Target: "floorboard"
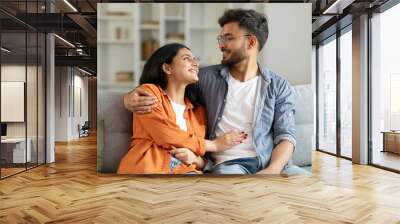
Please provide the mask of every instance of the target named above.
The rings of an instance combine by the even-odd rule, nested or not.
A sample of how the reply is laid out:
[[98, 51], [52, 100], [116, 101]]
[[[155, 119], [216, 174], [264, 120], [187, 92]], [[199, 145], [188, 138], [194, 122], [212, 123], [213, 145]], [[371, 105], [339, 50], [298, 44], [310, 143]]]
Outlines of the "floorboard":
[[400, 223], [400, 175], [373, 167], [353, 164], [347, 160], [341, 159], [319, 152], [313, 152], [313, 174], [309, 176], [294, 176], [288, 177], [263, 175], [218, 177], [192, 176], [183, 177], [165, 176], [121, 176], [109, 174], [97, 174], [96, 169], [96, 138], [92, 136], [80, 140], [56, 145], [56, 163], [45, 165], [0, 181], [0, 223], [375, 223]]

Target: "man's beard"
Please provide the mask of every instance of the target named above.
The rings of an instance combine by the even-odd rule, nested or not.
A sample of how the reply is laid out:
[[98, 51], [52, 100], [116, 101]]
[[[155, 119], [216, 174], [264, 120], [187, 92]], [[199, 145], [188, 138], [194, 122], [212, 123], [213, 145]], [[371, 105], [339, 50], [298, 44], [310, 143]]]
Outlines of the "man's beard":
[[[229, 59], [223, 59], [221, 60], [221, 64], [225, 66], [231, 67], [241, 62], [247, 58], [247, 56], [244, 49], [244, 45], [243, 47], [235, 51], [231, 51]], [[224, 51], [223, 49], [222, 51]]]

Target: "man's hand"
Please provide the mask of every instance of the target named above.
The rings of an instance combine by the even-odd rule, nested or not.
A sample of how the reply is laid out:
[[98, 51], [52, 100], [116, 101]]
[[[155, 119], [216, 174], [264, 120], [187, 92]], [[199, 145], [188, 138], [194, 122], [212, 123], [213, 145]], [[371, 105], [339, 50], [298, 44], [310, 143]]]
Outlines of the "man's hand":
[[145, 114], [151, 112], [151, 109], [155, 107], [157, 103], [157, 98], [149, 93], [145, 91], [138, 88], [137, 88], [124, 95], [123, 98], [125, 108], [133, 112], [141, 114]]

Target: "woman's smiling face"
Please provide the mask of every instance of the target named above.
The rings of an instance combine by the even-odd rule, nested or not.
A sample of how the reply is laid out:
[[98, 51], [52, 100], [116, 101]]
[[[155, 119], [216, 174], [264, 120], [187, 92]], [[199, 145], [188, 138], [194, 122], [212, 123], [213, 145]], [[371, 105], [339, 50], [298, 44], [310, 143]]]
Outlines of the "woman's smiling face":
[[168, 77], [169, 81], [178, 82], [186, 84], [196, 83], [198, 80], [199, 65], [197, 60], [192, 54], [190, 50], [186, 48], [181, 48], [170, 64], [164, 64], [164, 70]]

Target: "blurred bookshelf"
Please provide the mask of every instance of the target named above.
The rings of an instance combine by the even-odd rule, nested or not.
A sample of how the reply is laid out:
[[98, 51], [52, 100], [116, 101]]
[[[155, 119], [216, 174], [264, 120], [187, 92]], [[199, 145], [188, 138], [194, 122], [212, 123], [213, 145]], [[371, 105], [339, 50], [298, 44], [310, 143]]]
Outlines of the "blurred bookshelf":
[[217, 3], [104, 3], [98, 3], [98, 83], [100, 88], [115, 89], [124, 89], [129, 90], [133, 88], [137, 85], [144, 65], [146, 61], [155, 50], [168, 43], [178, 42], [187, 45], [192, 51], [194, 55], [200, 58], [200, 66], [212, 65], [220, 63], [221, 55], [216, 38], [220, 31], [218, 23], [218, 19], [226, 9], [239, 7], [246, 8], [252, 8], [258, 11], [263, 11], [264, 4], [245, 4]]

